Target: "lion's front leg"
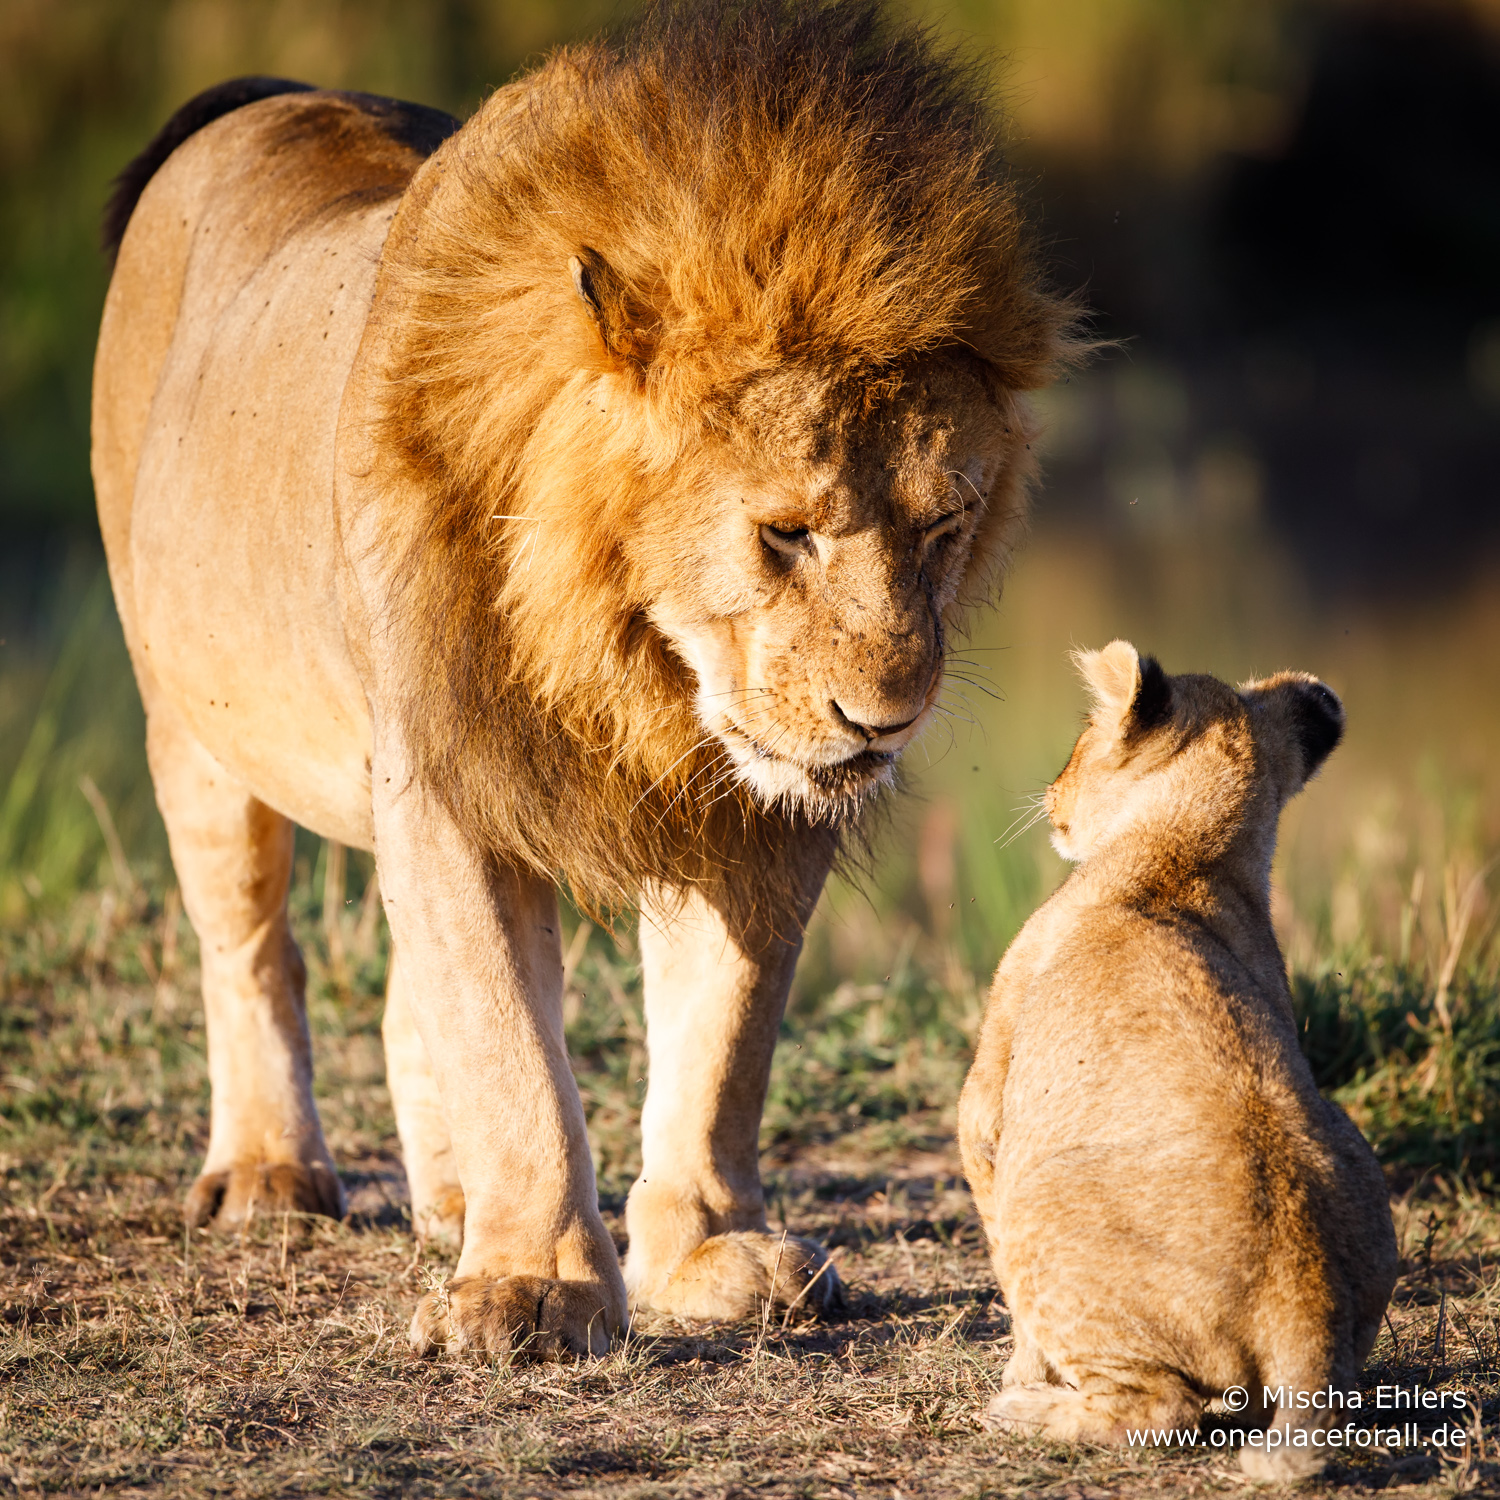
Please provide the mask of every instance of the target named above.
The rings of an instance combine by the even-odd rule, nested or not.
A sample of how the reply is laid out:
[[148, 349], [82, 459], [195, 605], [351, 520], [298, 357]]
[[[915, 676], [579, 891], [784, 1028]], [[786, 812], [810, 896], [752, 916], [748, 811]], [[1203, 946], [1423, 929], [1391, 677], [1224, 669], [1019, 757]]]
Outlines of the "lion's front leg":
[[411, 1343], [422, 1352], [442, 1347], [549, 1357], [604, 1351], [626, 1320], [626, 1297], [615, 1250], [599, 1212], [582, 1106], [570, 1069], [563, 1036], [561, 959], [556, 898], [550, 882], [484, 857], [467, 842], [443, 808], [412, 781], [397, 758], [377, 751], [375, 815], [381, 889], [400, 965], [401, 984], [438, 1084], [464, 1206], [462, 1251], [454, 1279], [422, 1300], [411, 1323]]
[[658, 895], [643, 901], [640, 934], [651, 1076], [642, 1118], [642, 1171], [628, 1198], [626, 1282], [633, 1306], [692, 1318], [730, 1320], [757, 1314], [765, 1303], [811, 1313], [826, 1312], [842, 1300], [842, 1286], [823, 1250], [811, 1240], [768, 1232], [758, 1162], [758, 1137], [774, 1046], [801, 941], [806, 912], [788, 913], [779, 931], [769, 925], [754, 933], [734, 933], [719, 911], [698, 894]]

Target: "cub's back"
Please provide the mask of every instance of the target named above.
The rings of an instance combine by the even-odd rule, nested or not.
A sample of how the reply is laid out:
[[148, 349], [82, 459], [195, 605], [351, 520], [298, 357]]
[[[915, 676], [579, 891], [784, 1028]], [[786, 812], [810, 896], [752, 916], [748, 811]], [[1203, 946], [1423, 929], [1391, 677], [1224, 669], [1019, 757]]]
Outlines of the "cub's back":
[[1003, 1102], [1003, 1145], [995, 1164], [1001, 1236], [1076, 1238], [1090, 1223], [1154, 1239], [1173, 1224], [1189, 1244], [1255, 1243], [1278, 1229], [1281, 1217], [1299, 1215], [1299, 1197], [1270, 1187], [1301, 1177], [1332, 1184], [1339, 1131], [1299, 1049], [1288, 996], [1266, 990], [1226, 944], [1193, 920], [1154, 916], [1122, 904], [1080, 910], [1044, 966], [1026, 976], [1004, 1001], [1014, 1020]]

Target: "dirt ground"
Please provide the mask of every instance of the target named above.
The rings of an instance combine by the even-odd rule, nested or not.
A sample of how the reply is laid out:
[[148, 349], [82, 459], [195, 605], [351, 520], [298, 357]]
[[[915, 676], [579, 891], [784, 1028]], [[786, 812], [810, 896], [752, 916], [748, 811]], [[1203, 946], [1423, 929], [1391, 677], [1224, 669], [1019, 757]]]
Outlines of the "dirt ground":
[[[412, 1238], [380, 1059], [378, 965], [335, 982], [315, 964], [311, 1010], [323, 1121], [351, 1195], [347, 1222], [260, 1219], [241, 1235], [185, 1234], [178, 1204], [205, 1147], [207, 1087], [191, 940], [172, 905], [123, 916], [98, 902], [66, 926], [35, 929], [0, 953], [0, 1482], [14, 1495], [348, 1496], [878, 1497], [1049, 1495], [1068, 1500], [1245, 1492], [1225, 1419], [1209, 1417], [1198, 1450], [1123, 1451], [1060, 1445], [985, 1432], [980, 1420], [1009, 1350], [1008, 1323], [952, 1146], [952, 1110], [967, 1043], [945, 1023], [915, 1028], [921, 997], [853, 992], [799, 1022], [779, 1055], [764, 1139], [771, 1220], [832, 1246], [852, 1295], [847, 1313], [826, 1325], [691, 1327], [638, 1319], [627, 1339], [601, 1360], [541, 1366], [413, 1357], [404, 1335], [415, 1301], [452, 1263]], [[1363, 1383], [1466, 1391], [1481, 1407], [1464, 1449], [1425, 1443], [1443, 1414], [1427, 1413], [1417, 1443], [1343, 1452], [1322, 1493], [1500, 1494], [1500, 1218], [1491, 1203], [1430, 1178], [1396, 1185], [1404, 1275]], [[570, 1032], [613, 1230], [621, 1238], [644, 1056], [629, 962], [597, 942], [577, 966]]]
[[[1239, 1492], [1245, 1487], [1227, 1450], [1126, 1452], [1060, 1446], [984, 1433], [979, 1420], [1008, 1350], [1008, 1319], [993, 1285], [970, 1203], [946, 1156], [933, 1152], [873, 1176], [794, 1162], [774, 1176], [775, 1202], [790, 1224], [834, 1246], [854, 1297], [846, 1318], [824, 1325], [784, 1327], [772, 1320], [712, 1331], [638, 1320], [628, 1341], [598, 1362], [536, 1366], [416, 1359], [406, 1348], [405, 1329], [415, 1297], [447, 1264], [416, 1247], [405, 1227], [398, 1162], [373, 1157], [349, 1174], [356, 1208], [346, 1224], [262, 1221], [237, 1238], [184, 1234], [175, 1202], [148, 1179], [93, 1193], [60, 1186], [6, 1206], [0, 1219], [0, 1475], [16, 1495], [558, 1495], [583, 1491], [613, 1496], [915, 1496], [1048, 1494], [1075, 1500], [1134, 1495]], [[1355, 1453], [1319, 1486], [1328, 1493], [1500, 1494], [1500, 1459], [1490, 1432], [1500, 1408], [1493, 1225], [1485, 1209], [1449, 1201], [1401, 1211], [1407, 1267], [1365, 1382], [1468, 1390], [1484, 1402], [1477, 1441], [1456, 1461], [1433, 1446]]]

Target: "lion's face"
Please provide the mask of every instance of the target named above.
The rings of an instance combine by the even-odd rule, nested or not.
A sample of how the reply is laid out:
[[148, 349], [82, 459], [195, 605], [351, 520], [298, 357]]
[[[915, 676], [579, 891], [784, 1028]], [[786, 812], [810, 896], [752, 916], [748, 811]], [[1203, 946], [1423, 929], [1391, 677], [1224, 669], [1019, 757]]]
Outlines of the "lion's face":
[[723, 424], [724, 436], [676, 478], [687, 490], [689, 524], [670, 539], [649, 526], [641, 544], [653, 551], [659, 583], [649, 615], [696, 674], [698, 721], [727, 751], [739, 778], [765, 801], [798, 804], [816, 813], [837, 811], [891, 777], [894, 761], [933, 716], [944, 674], [944, 614], [951, 608], [1014, 433], [977, 373], [954, 361], [933, 360], [856, 397], [786, 371], [754, 384]]
[[[715, 60], [706, 72], [671, 40], [640, 56], [605, 43], [561, 51], [541, 70], [495, 93], [407, 189], [383, 251], [365, 378], [378, 389], [379, 547], [392, 561], [408, 690], [401, 718], [421, 771], [475, 842], [565, 875], [588, 900], [627, 899], [650, 881], [748, 890], [771, 859], [825, 848], [939, 706], [948, 632], [962, 627], [960, 607], [992, 598], [1024, 516], [1034, 424], [1026, 401], [1081, 355], [1077, 305], [1046, 288], [1018, 191], [993, 149], [1000, 138], [967, 80], [911, 42], [888, 43], [856, 7], [815, 63], [765, 41], [779, 30], [706, 22]], [[792, 9], [817, 31], [823, 9]]]

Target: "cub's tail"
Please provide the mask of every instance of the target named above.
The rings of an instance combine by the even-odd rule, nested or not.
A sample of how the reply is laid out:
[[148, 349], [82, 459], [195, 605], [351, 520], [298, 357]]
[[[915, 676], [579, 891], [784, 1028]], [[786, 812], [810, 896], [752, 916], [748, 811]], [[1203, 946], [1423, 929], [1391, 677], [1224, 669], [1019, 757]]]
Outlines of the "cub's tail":
[[176, 148], [201, 129], [234, 110], [266, 98], [288, 93], [311, 91], [313, 85], [267, 76], [247, 76], [222, 83], [201, 93], [179, 108], [140, 154], [125, 167], [114, 182], [105, 209], [102, 228], [102, 248], [113, 264], [135, 206], [148, 183]]

